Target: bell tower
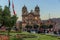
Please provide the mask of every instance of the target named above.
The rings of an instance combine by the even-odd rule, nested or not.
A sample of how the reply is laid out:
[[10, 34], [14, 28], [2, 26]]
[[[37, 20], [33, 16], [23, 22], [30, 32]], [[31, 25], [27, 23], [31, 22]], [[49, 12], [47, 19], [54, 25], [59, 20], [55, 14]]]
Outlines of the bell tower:
[[27, 7], [24, 5], [22, 8], [22, 22], [26, 22], [27, 18], [28, 10], [27, 12]]
[[22, 8], [22, 15], [27, 15], [27, 7], [24, 5]]
[[38, 5], [35, 7], [34, 13], [35, 17], [35, 23], [38, 24], [40, 23], [40, 9]]
[[35, 15], [39, 15], [40, 11], [40, 9], [38, 5], [36, 6], [34, 12], [35, 10]]

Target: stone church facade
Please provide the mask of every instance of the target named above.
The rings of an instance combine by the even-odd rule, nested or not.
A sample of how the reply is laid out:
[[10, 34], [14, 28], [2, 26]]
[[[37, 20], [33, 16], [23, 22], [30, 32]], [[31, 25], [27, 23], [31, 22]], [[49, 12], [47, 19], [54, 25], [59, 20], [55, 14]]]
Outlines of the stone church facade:
[[40, 9], [37, 4], [36, 8], [35, 6], [34, 12], [32, 9], [29, 13], [26, 6], [24, 5], [22, 8], [22, 27], [26, 27], [24, 26], [29, 25], [33, 26], [35, 24], [40, 25], [41, 21], [40, 16]]

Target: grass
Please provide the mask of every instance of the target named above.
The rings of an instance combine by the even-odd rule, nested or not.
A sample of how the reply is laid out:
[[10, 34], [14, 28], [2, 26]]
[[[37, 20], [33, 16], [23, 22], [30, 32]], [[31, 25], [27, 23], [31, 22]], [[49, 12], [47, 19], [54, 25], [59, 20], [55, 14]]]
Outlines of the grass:
[[[33, 34], [34, 35], [38, 36], [35, 38], [24, 38], [24, 40], [60, 40], [59, 37], [50, 35], [49, 36], [44, 34]], [[33, 33], [22, 32], [24, 33], [18, 33], [21, 34], [31, 34]]]
[[37, 37], [38, 38], [28, 38], [24, 40], [59, 40], [60, 40], [60, 39], [58, 39], [58, 37], [47, 36], [47, 35], [35, 34]]
[[[24, 34], [29, 35], [27, 34], [32, 35], [30, 34], [37, 36], [36, 38], [22, 38], [25, 40], [60, 40], [60, 37], [50, 35], [40, 34], [35, 34], [24, 32], [20, 33], [10, 33], [10, 35], [15, 36], [13, 35], [20, 34]], [[2, 34], [6, 34], [8, 33], [4, 33]], [[12, 38], [12, 37], [11, 36], [11, 38]]]

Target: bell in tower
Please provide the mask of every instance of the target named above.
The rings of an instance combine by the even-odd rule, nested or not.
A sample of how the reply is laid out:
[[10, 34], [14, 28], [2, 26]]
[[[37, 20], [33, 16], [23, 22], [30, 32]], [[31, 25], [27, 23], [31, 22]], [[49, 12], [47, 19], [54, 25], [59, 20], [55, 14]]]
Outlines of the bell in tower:
[[40, 11], [40, 7], [39, 9], [38, 4], [35, 8], [35, 15], [39, 15]]
[[22, 8], [22, 15], [27, 15], [27, 7], [24, 5]]

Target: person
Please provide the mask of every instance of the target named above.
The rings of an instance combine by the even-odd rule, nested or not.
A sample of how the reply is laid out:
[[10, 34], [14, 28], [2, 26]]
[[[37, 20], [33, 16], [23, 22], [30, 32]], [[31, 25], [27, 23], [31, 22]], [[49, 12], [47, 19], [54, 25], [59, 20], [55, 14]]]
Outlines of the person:
[[18, 31], [17, 27], [13, 27], [13, 30]]
[[29, 28], [28, 27], [27, 32], [31, 33], [31, 29]]
[[54, 28], [54, 34], [58, 34], [60, 29], [60, 25], [57, 23], [55, 23]]
[[49, 32], [52, 32], [53, 25], [51, 23], [49, 26]]
[[57, 34], [57, 31], [54, 31], [54, 34]]
[[38, 33], [38, 31], [39, 25], [35, 24], [34, 24], [33, 28], [34, 28], [36, 33]]
[[43, 27], [43, 23], [41, 23], [39, 29], [38, 33], [43, 33], [44, 31]]
[[40, 27], [38, 31], [38, 33], [43, 33], [43, 28]]
[[60, 30], [59, 28], [58, 33], [60, 36]]
[[33, 27], [31, 30], [31, 33], [36, 33], [35, 29]]
[[46, 33], [47, 26], [43, 23], [41, 26], [42, 33]]

